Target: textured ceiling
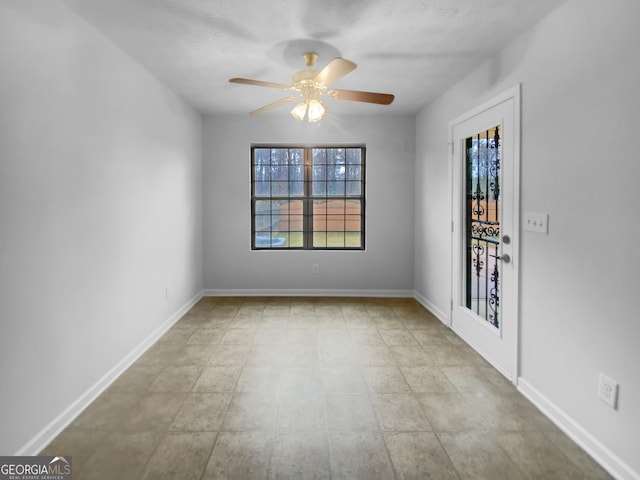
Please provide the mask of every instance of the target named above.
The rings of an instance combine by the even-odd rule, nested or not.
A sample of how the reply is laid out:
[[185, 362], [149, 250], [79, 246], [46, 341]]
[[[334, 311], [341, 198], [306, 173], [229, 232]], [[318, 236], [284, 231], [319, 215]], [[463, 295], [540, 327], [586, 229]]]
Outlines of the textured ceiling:
[[304, 68], [302, 54], [311, 48], [320, 54], [317, 67], [321, 68], [337, 55], [358, 63], [357, 69], [332, 85], [337, 88], [393, 93], [397, 97], [392, 105], [384, 106], [334, 100], [329, 101], [332, 112], [367, 114], [392, 113], [413, 113], [431, 101], [519, 34], [564, 1], [557, 0], [62, 0], [70, 7], [197, 109], [205, 113], [218, 112], [245, 113], [286, 96], [288, 92], [274, 89], [228, 83], [229, 78], [236, 76], [289, 84], [293, 73]]

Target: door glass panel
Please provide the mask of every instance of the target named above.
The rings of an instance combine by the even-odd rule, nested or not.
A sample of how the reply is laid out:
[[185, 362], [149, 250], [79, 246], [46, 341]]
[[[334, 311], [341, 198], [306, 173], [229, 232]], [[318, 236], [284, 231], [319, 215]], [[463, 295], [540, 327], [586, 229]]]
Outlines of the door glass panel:
[[466, 250], [465, 273], [465, 288], [466, 306], [495, 328], [500, 327], [500, 204], [500, 160], [501, 156], [499, 126], [487, 130], [465, 139], [465, 167], [466, 171], [465, 202], [465, 246]]

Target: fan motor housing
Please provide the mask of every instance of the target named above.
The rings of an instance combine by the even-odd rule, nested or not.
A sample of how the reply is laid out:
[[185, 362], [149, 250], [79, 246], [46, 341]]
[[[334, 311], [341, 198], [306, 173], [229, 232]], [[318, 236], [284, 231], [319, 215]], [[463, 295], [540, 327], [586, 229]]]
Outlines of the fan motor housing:
[[319, 71], [310, 69], [306, 70], [299, 71], [294, 74], [292, 78], [292, 82], [294, 85], [306, 80], [311, 82], [318, 75]]

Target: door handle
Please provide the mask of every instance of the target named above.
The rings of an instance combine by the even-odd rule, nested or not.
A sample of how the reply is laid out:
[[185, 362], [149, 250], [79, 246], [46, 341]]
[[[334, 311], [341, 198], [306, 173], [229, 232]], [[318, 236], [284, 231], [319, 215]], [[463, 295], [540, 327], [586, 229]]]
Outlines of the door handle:
[[504, 235], [502, 241], [503, 243], [509, 245], [511, 240], [509, 235]]
[[505, 263], [508, 264], [511, 260], [510, 256], [507, 254], [502, 254], [499, 258], [501, 260]]

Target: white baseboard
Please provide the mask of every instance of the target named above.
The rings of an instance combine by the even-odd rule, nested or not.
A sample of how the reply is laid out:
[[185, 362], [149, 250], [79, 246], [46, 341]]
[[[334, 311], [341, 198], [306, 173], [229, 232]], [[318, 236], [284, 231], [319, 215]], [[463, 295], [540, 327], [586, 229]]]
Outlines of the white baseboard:
[[443, 323], [447, 326], [449, 326], [449, 319], [447, 314], [438, 308], [438, 307], [425, 297], [416, 291], [413, 292], [413, 297], [427, 309]]
[[[173, 314], [101, 378], [16, 452], [15, 456], [27, 456], [36, 455], [41, 451], [75, 419], [88, 406], [163, 335], [194, 305], [204, 296], [320, 296], [414, 298], [446, 325], [448, 321], [447, 315], [439, 309], [431, 302], [417, 292], [401, 290], [281, 290], [208, 289], [197, 294]], [[519, 378], [517, 383], [519, 391], [540, 409], [544, 414], [618, 480], [640, 480], [640, 475], [547, 398], [525, 379]]]
[[517, 384], [519, 391], [541, 410], [544, 414], [613, 476], [619, 480], [640, 480], [640, 474], [636, 472], [567, 414], [545, 396], [526, 380], [520, 377]]
[[207, 289], [203, 291], [203, 296], [300, 296], [331, 297], [369, 297], [392, 298], [413, 298], [414, 292], [410, 290], [360, 290], [338, 289]]
[[116, 365], [47, 425], [14, 454], [16, 456], [31, 456], [36, 455], [41, 451], [76, 418], [128, 368], [177, 322], [186, 312], [202, 298], [202, 292], [200, 292], [181, 307], [157, 328], [143, 341], [121, 360]]

